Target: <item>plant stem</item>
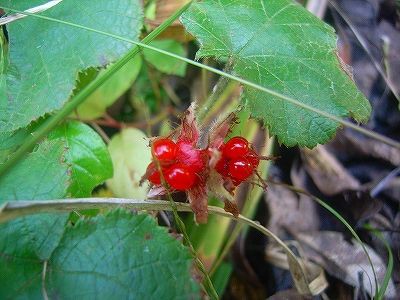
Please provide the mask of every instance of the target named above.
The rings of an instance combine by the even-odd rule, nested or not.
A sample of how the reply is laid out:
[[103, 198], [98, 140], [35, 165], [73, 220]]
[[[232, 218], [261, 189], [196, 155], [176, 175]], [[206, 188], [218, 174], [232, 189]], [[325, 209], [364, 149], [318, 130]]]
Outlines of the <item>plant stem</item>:
[[214, 287], [209, 275], [206, 270], [202, 262], [199, 258], [193, 246], [187, 233], [185, 224], [179, 216], [177, 211], [177, 207], [171, 196], [168, 191], [167, 195], [174, 218], [179, 230], [183, 235], [184, 240], [186, 243], [195, 261], [196, 265], [199, 270], [205, 277], [206, 289], [209, 295], [213, 299], [218, 300], [219, 297]]
[[[6, 203], [0, 207], [0, 224], [27, 215], [43, 213], [52, 213], [69, 212], [74, 210], [97, 209], [107, 209], [119, 207], [138, 210], [162, 210], [173, 211], [170, 201], [152, 200], [142, 200], [115, 198], [77, 198], [75, 199], [66, 199], [35, 201], [14, 201]], [[287, 256], [290, 268], [292, 274], [296, 274], [293, 278], [300, 293], [303, 294], [312, 294], [304, 268], [296, 256], [285, 243], [269, 230], [258, 223], [241, 215], [236, 218], [232, 214], [225, 211], [221, 208], [213, 206], [207, 206], [210, 213], [229, 218], [248, 225], [252, 227], [275, 240], [284, 250]], [[177, 211], [192, 212], [190, 205], [186, 203], [178, 203], [174, 202], [173, 205]], [[300, 281], [300, 285], [296, 284]]]
[[[199, 121], [203, 120], [203, 119], [211, 109], [212, 108], [214, 103], [219, 99], [226, 96], [227, 95], [223, 95], [229, 90], [231, 89], [227, 88], [229, 81], [226, 77], [220, 77], [218, 80], [217, 84], [215, 85], [214, 90], [210, 96], [208, 96], [202, 104], [199, 110], [198, 109], [197, 117]], [[227, 65], [224, 69], [224, 73], [229, 74], [226, 72], [230, 71], [231, 67], [231, 63], [227, 63]], [[202, 74], [205, 74], [204, 70], [207, 70], [207, 68], [202, 68]], [[229, 86], [233, 86], [232, 84]]]
[[[34, 132], [30, 135], [16, 152], [4, 164], [0, 166], [0, 176], [2, 175], [29, 151], [42, 139], [63, 120], [68, 116], [82, 103], [99, 87], [136, 55], [140, 52], [141, 49], [139, 45], [135, 45], [132, 49], [119, 60], [107, 69], [67, 103], [61, 110], [54, 115], [50, 117]], [[190, 6], [191, 2], [189, 2], [171, 16], [142, 40], [143, 44], [149, 43], [153, 40], [169, 26]], [[49, 18], [32, 14], [28, 14], [38, 17], [49, 19]], [[71, 25], [69, 22], [60, 21], [60, 23]], [[83, 29], [89, 29], [83, 26], [77, 25], [79, 27]], [[8, 10], [13, 11], [13, 9], [7, 9]]]
[[381, 232], [367, 223], [364, 227], [368, 230], [369, 230], [383, 243], [388, 253], [388, 261], [385, 275], [381, 286], [377, 292], [376, 295], [377, 300], [379, 300], [384, 299], [385, 293], [389, 284], [391, 277], [392, 277], [394, 260], [393, 258], [393, 254], [389, 244], [388, 243]]
[[172, 210], [175, 222], [179, 230], [182, 234], [185, 242], [191, 253], [197, 267], [199, 271], [203, 274], [205, 282], [205, 286], [204, 288], [209, 296], [213, 299], [218, 300], [219, 298], [208, 273], [207, 272], [202, 262], [198, 257], [196, 252], [190, 240], [186, 230], [186, 226], [178, 214], [177, 208], [177, 204], [172, 198], [168, 185], [166, 181], [159, 162], [155, 157], [152, 152], [153, 159], [160, 174], [161, 183], [164, 187], [167, 193], [166, 193], [170, 206], [170, 210]]

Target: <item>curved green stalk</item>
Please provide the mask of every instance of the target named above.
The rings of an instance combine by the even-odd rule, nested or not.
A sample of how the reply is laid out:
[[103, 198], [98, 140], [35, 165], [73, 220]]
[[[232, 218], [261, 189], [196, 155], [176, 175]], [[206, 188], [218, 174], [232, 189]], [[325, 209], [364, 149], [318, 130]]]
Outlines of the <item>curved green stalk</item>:
[[[74, 210], [97, 209], [103, 209], [121, 207], [138, 210], [174, 210], [169, 201], [153, 200], [142, 200], [115, 198], [77, 198], [75, 199], [67, 199], [36, 201], [16, 201], [5, 203], [0, 209], [0, 224], [27, 215], [43, 213], [52, 213], [69, 212]], [[304, 268], [296, 256], [285, 243], [269, 230], [257, 222], [240, 215], [236, 219], [232, 214], [225, 211], [221, 208], [213, 206], [208, 206], [209, 213], [218, 215], [232, 219], [250, 226], [276, 241], [284, 250], [288, 259], [290, 269], [298, 291], [303, 294], [315, 294], [315, 291], [310, 290], [311, 286], [308, 282]], [[178, 203], [174, 202], [175, 211], [192, 212], [190, 205], [186, 203]]]
[[392, 250], [391, 250], [390, 246], [380, 231], [374, 228], [369, 224], [366, 224], [364, 227], [368, 230], [369, 230], [383, 243], [387, 251], [388, 255], [388, 261], [385, 275], [382, 284], [377, 293], [376, 298], [379, 300], [384, 299], [385, 293], [392, 275], [393, 271], [394, 263]]

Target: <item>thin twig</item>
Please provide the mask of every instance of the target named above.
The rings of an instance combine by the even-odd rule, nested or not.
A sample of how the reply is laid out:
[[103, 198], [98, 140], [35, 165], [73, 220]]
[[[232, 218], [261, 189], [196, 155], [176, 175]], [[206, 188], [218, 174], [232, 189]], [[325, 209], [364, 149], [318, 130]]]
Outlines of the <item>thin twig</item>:
[[90, 124], [103, 139], [106, 144], [109, 144], [110, 142], [110, 138], [108, 136], [100, 126], [95, 122], [90, 122]]
[[392, 180], [399, 174], [400, 174], [400, 166], [393, 170], [381, 180], [379, 182], [370, 192], [371, 197], [376, 197], [388, 183]]

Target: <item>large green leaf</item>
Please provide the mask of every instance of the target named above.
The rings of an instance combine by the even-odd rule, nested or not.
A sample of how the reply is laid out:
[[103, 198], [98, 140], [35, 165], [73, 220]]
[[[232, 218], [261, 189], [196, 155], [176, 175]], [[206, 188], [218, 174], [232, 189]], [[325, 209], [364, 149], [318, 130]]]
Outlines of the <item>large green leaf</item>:
[[0, 225], [0, 274], [1, 279], [0, 290], [0, 299], [14, 299], [18, 298], [37, 299], [42, 298], [41, 285], [42, 287], [42, 274], [45, 262], [57, 246], [63, 234], [66, 221], [68, 218], [68, 214], [53, 215], [47, 214], [41, 214], [17, 219], [11, 222]]
[[[224, 0], [216, 1], [206, 0], [192, 5], [181, 19], [187, 30], [197, 37], [202, 46], [196, 57], [213, 56], [220, 58], [228, 58], [232, 61], [234, 74], [241, 77], [338, 117], [351, 116], [358, 121], [365, 121], [370, 113], [370, 105], [363, 95], [359, 92], [348, 75], [344, 72], [337, 57], [336, 44], [337, 39], [332, 28], [318, 19], [291, 0]], [[270, 129], [271, 133], [277, 135], [279, 141], [289, 146], [297, 144], [310, 147], [328, 141], [334, 134], [339, 124], [318, 114], [289, 103], [278, 97], [245, 86], [243, 98], [253, 116], [261, 118]]]
[[[7, 131], [11, 131], [27, 125], [41, 116], [61, 108], [68, 99], [74, 88], [78, 71], [91, 67], [104, 66], [117, 59], [127, 51], [130, 45], [110, 37], [65, 25], [33, 17], [27, 17], [7, 25], [9, 40], [9, 65], [6, 76], [6, 89], [7, 97], [0, 99], [0, 127]], [[121, 0], [116, 3], [106, 0], [65, 0], [47, 11], [43, 15], [59, 19], [136, 40], [142, 27], [142, 10], [138, 0]], [[0, 0], [0, 5], [21, 9], [25, 9], [44, 3], [44, 0]]]
[[199, 289], [197, 284], [191, 277], [192, 260], [188, 250], [182, 244], [167, 233], [166, 228], [158, 227], [154, 219], [147, 215], [135, 215], [123, 210], [117, 210], [106, 215], [82, 221], [67, 229], [58, 247], [54, 252], [48, 263], [47, 284], [49, 298], [58, 298], [78, 299], [85, 298], [108, 299], [186, 299], [199, 298]]
[[193, 262], [189, 251], [176, 239], [167, 233], [167, 229], [158, 226], [153, 218], [147, 215], [136, 215], [124, 210], [116, 210], [107, 214], [78, 221], [75, 225], [68, 225], [64, 232], [59, 226], [65, 224], [65, 218], [58, 215], [40, 215], [16, 220], [10, 223], [0, 226], [0, 236], [5, 233], [7, 238], [0, 238], [0, 271], [7, 276], [0, 284], [0, 299], [17, 298], [33, 299], [40, 298], [44, 293], [51, 299], [79, 299], [83, 298], [98, 299], [199, 299], [199, 285], [192, 277]]
[[145, 174], [147, 166], [151, 161], [151, 155], [149, 147], [149, 140], [143, 132], [134, 128], [126, 128], [121, 131], [121, 133], [114, 135], [108, 146], [114, 167], [114, 174], [113, 178], [107, 181], [107, 185], [116, 196], [120, 197], [141, 199], [145, 198], [148, 190], [148, 185], [144, 184], [140, 187], [140, 179]]
[[[48, 259], [61, 238], [68, 214], [53, 215], [43, 214], [21, 218], [5, 224], [0, 224], [0, 274], [1, 279], [0, 294], [1, 299], [13, 299], [29, 294], [31, 299], [41, 298], [41, 276], [44, 265], [44, 261]], [[0, 178], [0, 204], [6, 201], [62, 198], [66, 196], [69, 182], [69, 167], [65, 160], [66, 147], [62, 141], [50, 141], [46, 140], [40, 144], [38, 148]]]
[[72, 197], [87, 197], [91, 195], [93, 188], [112, 176], [113, 170], [111, 159], [106, 146], [99, 135], [88, 126], [82, 123], [75, 121], [71, 121], [59, 126], [49, 136], [50, 139], [61, 139], [65, 144], [67, 149], [65, 156], [66, 162], [71, 165], [71, 181], [68, 190]]
[[66, 151], [65, 144], [61, 141], [46, 141], [40, 144], [36, 150], [30, 154], [11, 169], [4, 175], [0, 177], [0, 204], [8, 200], [32, 200], [39, 199], [39, 200], [65, 197], [69, 182], [69, 173], [70, 169], [65, 161], [65, 155]]
[[29, 136], [30, 132], [29, 128], [22, 128], [13, 132], [1, 132], [0, 130], [0, 164], [6, 161], [11, 154], [23, 143], [25, 139]]

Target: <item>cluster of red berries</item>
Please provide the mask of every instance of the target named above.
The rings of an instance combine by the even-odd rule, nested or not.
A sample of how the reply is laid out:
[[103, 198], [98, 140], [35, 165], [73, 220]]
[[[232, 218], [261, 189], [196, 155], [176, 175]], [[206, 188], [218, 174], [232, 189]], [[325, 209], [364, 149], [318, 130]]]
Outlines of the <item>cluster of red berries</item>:
[[260, 160], [259, 156], [257, 154], [246, 139], [239, 136], [237, 136], [232, 138], [224, 144], [223, 143], [219, 149], [221, 152], [221, 158], [217, 163], [215, 168], [217, 172], [224, 177], [228, 177], [232, 179], [233, 184], [236, 186], [249, 178], [255, 171], [259, 164]]
[[[200, 173], [205, 167], [206, 161], [204, 157], [207, 156], [207, 150], [195, 149], [192, 144], [181, 141], [176, 143], [172, 140], [168, 138], [158, 138], [151, 143], [151, 150], [154, 161], [147, 167], [146, 177], [153, 185], [161, 185], [161, 178], [158, 166], [154, 160], [158, 162], [166, 182], [171, 188], [181, 191], [187, 190], [195, 186], [200, 179]], [[241, 136], [236, 136], [220, 146], [221, 157], [214, 169], [225, 178], [230, 178], [235, 187], [250, 177], [258, 166], [260, 159], [247, 140]]]
[[[196, 149], [189, 143], [181, 141], [177, 143], [168, 138], [159, 138], [151, 143], [151, 148], [153, 159], [159, 163], [164, 178], [170, 187], [176, 190], [183, 191], [192, 188], [199, 179], [198, 175], [202, 168], [204, 168], [204, 159], [203, 161], [204, 150]], [[155, 162], [151, 162], [148, 166], [146, 172], [147, 178], [152, 184], [157, 185], [161, 184], [161, 178], [159, 169]]]

